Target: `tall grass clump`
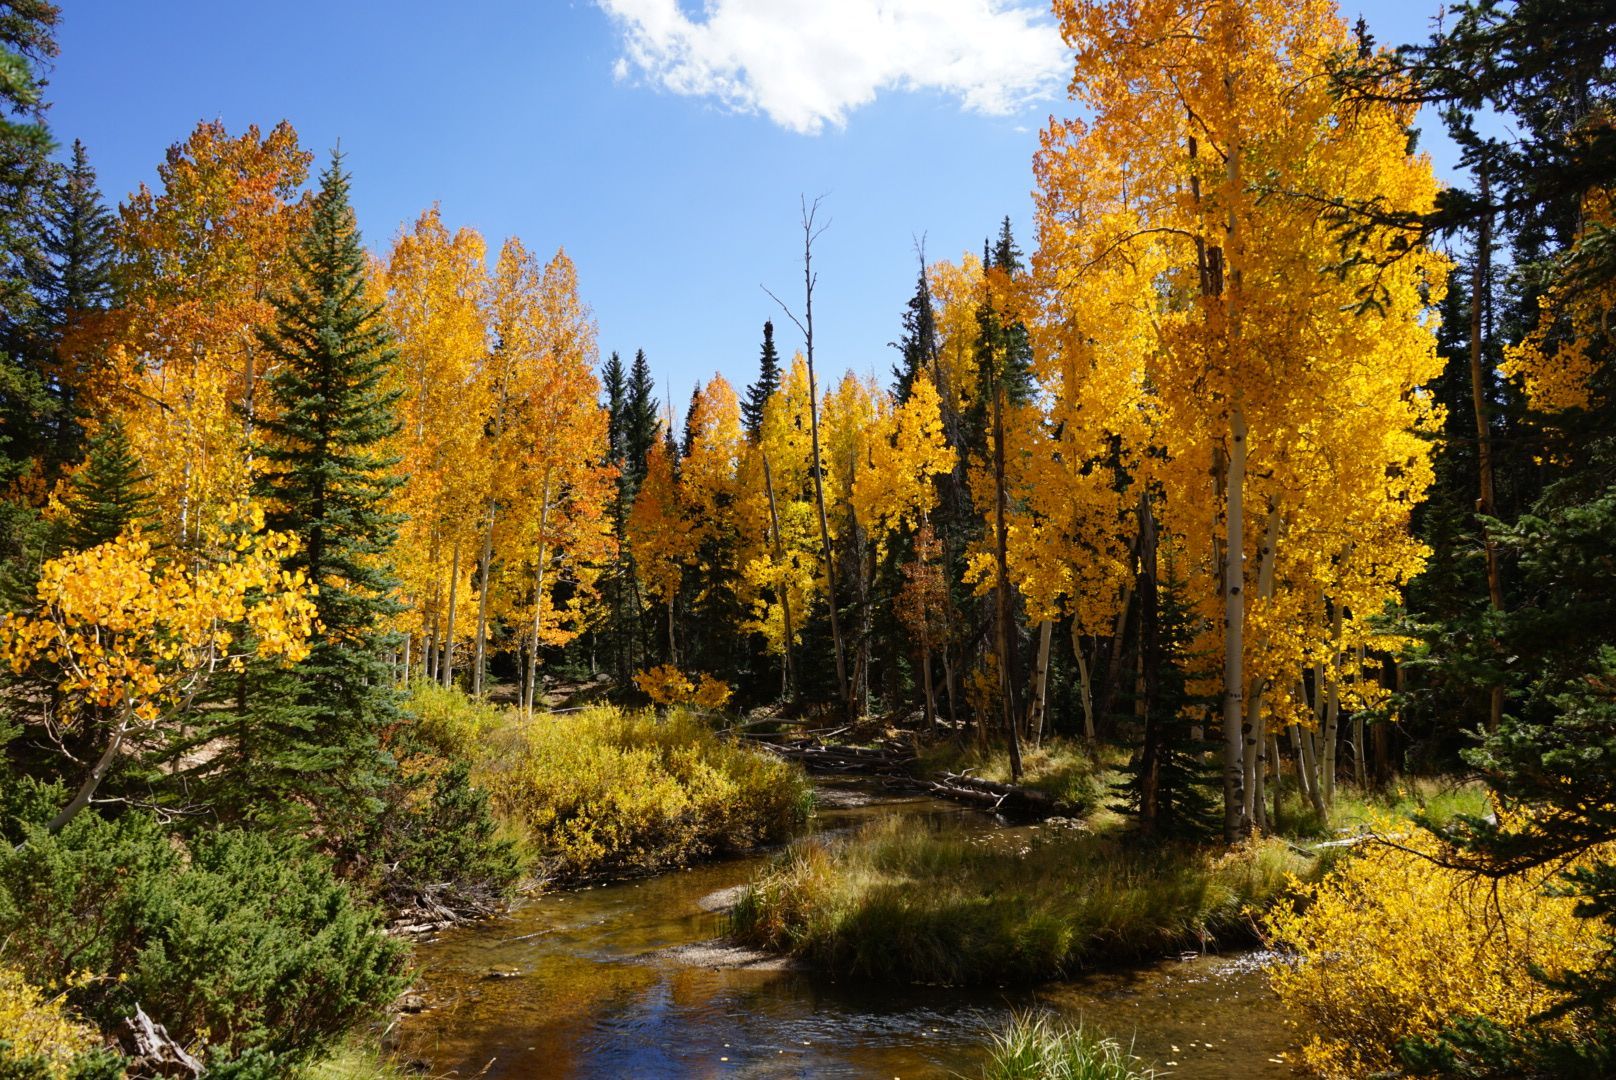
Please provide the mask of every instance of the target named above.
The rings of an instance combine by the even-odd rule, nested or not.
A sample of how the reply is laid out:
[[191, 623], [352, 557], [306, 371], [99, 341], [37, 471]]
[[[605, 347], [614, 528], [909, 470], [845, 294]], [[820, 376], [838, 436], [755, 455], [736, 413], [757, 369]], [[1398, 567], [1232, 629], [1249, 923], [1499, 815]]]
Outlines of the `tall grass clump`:
[[1183, 948], [1255, 937], [1252, 914], [1286, 892], [1293, 879], [1317, 874], [1317, 862], [1279, 841], [1255, 841], [1228, 852], [1178, 845], [1142, 846], [1122, 835], [1097, 835], [1041, 830], [1026, 838], [933, 832], [922, 822], [888, 819], [848, 837], [799, 841], [753, 881], [732, 913], [732, 931], [744, 943], [802, 957], [824, 971], [861, 979], [935, 984], [1026, 983], [1065, 977], [1094, 964], [1150, 959]]
[[1095, 1036], [1082, 1027], [1055, 1023], [1045, 1016], [1020, 1015], [1002, 1032], [994, 1036], [988, 1059], [981, 1072], [981, 1080], [1155, 1080], [1161, 1074], [1145, 1066], [1114, 1038]]
[[784, 841], [802, 831], [812, 806], [811, 787], [799, 768], [723, 739], [699, 718], [676, 709], [661, 717], [650, 711], [626, 711], [599, 705], [574, 713], [536, 716], [531, 722], [511, 718], [487, 737], [474, 775], [490, 793], [497, 814], [520, 827], [548, 875], [558, 879], [662, 869], [714, 854]]

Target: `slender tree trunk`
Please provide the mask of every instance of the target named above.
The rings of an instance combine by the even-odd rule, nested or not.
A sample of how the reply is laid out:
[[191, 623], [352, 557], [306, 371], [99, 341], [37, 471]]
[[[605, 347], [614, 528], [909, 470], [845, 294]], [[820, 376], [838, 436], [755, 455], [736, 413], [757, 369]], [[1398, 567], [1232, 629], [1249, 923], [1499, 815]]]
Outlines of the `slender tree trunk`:
[[1325, 806], [1334, 808], [1339, 735], [1340, 699], [1339, 675], [1341, 659], [1340, 641], [1342, 629], [1342, 610], [1339, 604], [1332, 604], [1332, 654], [1327, 673], [1327, 693], [1321, 739], [1322, 759], [1321, 776], [1322, 798]]
[[1140, 816], [1147, 828], [1154, 828], [1159, 816], [1160, 777], [1163, 749], [1162, 717], [1158, 716], [1157, 697], [1161, 667], [1157, 570], [1157, 539], [1153, 514], [1147, 494], [1141, 489], [1138, 509], [1139, 527], [1139, 565], [1137, 590], [1140, 628], [1139, 665], [1141, 676], [1140, 697], [1143, 710], [1144, 731], [1140, 773]]
[[490, 501], [484, 529], [482, 548], [479, 559], [479, 590], [475, 653], [475, 665], [473, 673], [473, 695], [479, 699], [483, 696], [486, 677], [487, 645], [487, 607], [491, 581], [492, 540], [496, 509], [495, 505]]
[[1020, 740], [1017, 729], [1018, 711], [1014, 699], [1014, 683], [1011, 667], [1011, 601], [1007, 551], [1007, 490], [1005, 470], [1003, 407], [1003, 387], [995, 387], [993, 404], [995, 503], [995, 550], [997, 565], [996, 603], [997, 607], [996, 632], [999, 657], [1002, 716], [1008, 739], [1012, 782], [1019, 781], [1022, 771]]
[[1224, 835], [1229, 843], [1239, 839], [1250, 829], [1243, 783], [1244, 771], [1242, 728], [1244, 717], [1243, 653], [1244, 637], [1244, 515], [1243, 498], [1247, 451], [1246, 442], [1247, 432], [1243, 411], [1237, 406], [1230, 415], [1230, 446], [1226, 486], [1226, 530], [1224, 572], [1224, 616], [1223, 725], [1224, 747]]
[[96, 791], [116, 760], [133, 717], [133, 707], [127, 701], [122, 709], [117, 726], [107, 747], [66, 807], [50, 820], [47, 826], [48, 832], [54, 834], [59, 832], [91, 802]]
[[[1472, 278], [1469, 361], [1477, 439], [1480, 495], [1477, 504], [1478, 514], [1496, 518], [1496, 507], [1490, 414], [1486, 393], [1486, 375], [1484, 369], [1484, 306], [1490, 283], [1491, 229], [1490, 215], [1484, 213], [1479, 226]], [[1489, 528], [1483, 527], [1483, 535], [1490, 605], [1496, 611], [1503, 611], [1504, 597], [1497, 549]], [[1488, 729], [1495, 730], [1501, 720], [1504, 701], [1504, 686], [1496, 685], [1490, 691]], [[1484, 205], [1489, 199], [1489, 182], [1485, 164], [1479, 171], [1480, 196]]]
[[[1125, 638], [1129, 624], [1129, 617], [1134, 605], [1134, 582], [1130, 580], [1125, 587], [1106, 658], [1106, 670], [1094, 716], [1095, 738], [1100, 727], [1110, 727], [1110, 720], [1122, 674], [1122, 665], [1125, 652]], [[1130, 554], [1136, 559], [1138, 554], [1138, 542], [1136, 538]]]
[[[783, 656], [784, 660], [784, 683], [783, 696], [788, 700], [792, 697], [795, 680], [793, 665], [793, 639], [794, 635], [789, 582], [781, 590], [782, 613], [784, 626]], [[769, 507], [774, 557], [776, 565], [783, 568], [785, 564], [783, 541], [780, 529], [776, 498], [772, 482], [772, 473], [767, 454], [762, 456], [766, 493]]]
[[[1262, 813], [1263, 758], [1266, 751], [1265, 713], [1263, 707], [1265, 703], [1267, 682], [1254, 682], [1247, 700], [1243, 728], [1243, 779], [1245, 787], [1243, 809], [1246, 816], [1260, 825]], [[1265, 605], [1271, 600], [1273, 592], [1279, 519], [1278, 506], [1270, 506], [1264, 530], [1264, 536], [1259, 554], [1258, 593], [1259, 603]], [[1265, 636], [1260, 642], [1257, 651], [1259, 655], [1267, 650], [1268, 641]]]
[[819, 204], [817, 199], [811, 208], [804, 199], [802, 218], [804, 237], [804, 255], [803, 259], [805, 290], [804, 320], [799, 323], [787, 308], [787, 313], [804, 333], [809, 390], [810, 429], [815, 497], [819, 527], [824, 555], [827, 597], [835, 657], [838, 692], [845, 706], [851, 699], [837, 602], [834, 553], [828, 526], [828, 519], [823, 486], [821, 444], [818, 419], [818, 402], [813, 325], [813, 293], [818, 279], [812, 270], [812, 245], [820, 230], [815, 230], [815, 218]]
[[1093, 703], [1091, 673], [1081, 643], [1081, 636], [1078, 632], [1078, 623], [1074, 616], [1072, 637], [1073, 649], [1079, 672], [1079, 688], [1084, 720], [1084, 733], [1087, 740], [1092, 743], [1097, 737]]
[[413, 633], [404, 634], [402, 673], [403, 671], [402, 685], [407, 689], [411, 680], [411, 672], [413, 660], [412, 655], [412, 647], [414, 639]]
[[1046, 618], [1041, 622], [1039, 644], [1034, 682], [1034, 699], [1029, 715], [1029, 740], [1035, 747], [1041, 743], [1047, 715], [1047, 686], [1050, 667], [1053, 621]]
[[541, 487], [541, 495], [535, 593], [535, 613], [530, 636], [530, 662], [524, 679], [523, 702], [523, 712], [530, 720], [535, 713], [536, 703], [537, 671], [541, 631], [545, 581], [548, 557], [547, 530], [550, 507], [550, 474], [546, 470]]
[[458, 582], [460, 559], [460, 542], [458, 538], [453, 543], [445, 646], [443, 656], [441, 676], [442, 684], [446, 689], [453, 686], [453, 669], [455, 642], [455, 627], [458, 602]]

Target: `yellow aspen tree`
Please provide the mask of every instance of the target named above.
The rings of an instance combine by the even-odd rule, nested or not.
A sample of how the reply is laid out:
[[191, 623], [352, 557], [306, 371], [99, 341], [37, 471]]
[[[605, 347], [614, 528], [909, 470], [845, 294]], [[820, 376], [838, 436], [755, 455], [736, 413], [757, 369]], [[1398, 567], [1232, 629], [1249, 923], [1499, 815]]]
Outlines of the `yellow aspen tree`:
[[480, 235], [467, 228], [451, 233], [434, 206], [395, 239], [383, 272], [384, 310], [398, 343], [398, 361], [392, 372], [399, 397], [397, 451], [407, 483], [399, 489], [396, 509], [404, 518], [396, 551], [403, 598], [411, 611], [405, 630], [421, 639], [423, 674], [429, 679], [450, 683], [457, 640], [473, 628], [471, 580], [488, 458], [479, 452], [487, 417], [487, 382], [479, 377], [489, 344], [482, 304], [486, 290], [486, 246]]
[[843, 628], [845, 646], [851, 646], [852, 658], [846, 691], [849, 715], [861, 715], [867, 708], [871, 634], [870, 585], [875, 571], [873, 546], [869, 541], [867, 524], [859, 515], [851, 497], [854, 480], [870, 452], [876, 430], [887, 423], [891, 410], [890, 398], [872, 381], [847, 372], [832, 391], [826, 394], [821, 412], [821, 442], [825, 481], [823, 487], [829, 510], [832, 539], [841, 551], [840, 572], [853, 591], [849, 601], [856, 620], [852, 626]]
[[939, 549], [929, 518], [937, 503], [936, 479], [952, 471], [956, 457], [944, 433], [940, 399], [932, 379], [922, 371], [914, 378], [908, 399], [898, 406], [881, 408], [865, 437], [865, 450], [856, 459], [849, 489], [854, 516], [872, 532], [876, 561], [880, 562], [893, 537], [900, 532], [914, 536], [914, 559], [904, 567], [905, 580], [897, 599], [898, 618], [915, 639], [920, 658], [927, 726], [936, 726], [936, 705], [931, 663], [934, 647], [946, 636], [946, 589], [938, 563]]
[[254, 126], [234, 137], [217, 121], [201, 123], [185, 142], [172, 146], [158, 172], [159, 189], [142, 186], [121, 209], [116, 235], [122, 310], [103, 324], [111, 334], [104, 377], [79, 390], [90, 411], [116, 417], [147, 472], [157, 518], [167, 538], [183, 546], [196, 543], [212, 518], [244, 497], [250, 485], [250, 443], [254, 418], [263, 407], [256, 389], [266, 376], [256, 333], [275, 318], [268, 298], [288, 280], [293, 241], [308, 221], [308, 204], [301, 191], [313, 156], [299, 147], [295, 131], [284, 121], [265, 135]]
[[789, 693], [792, 651], [808, 612], [821, 594], [824, 579], [812, 474], [814, 457], [809, 414], [809, 381], [804, 357], [797, 354], [775, 393], [765, 403], [759, 437], [744, 459], [738, 516], [743, 597], [754, 615], [745, 627], [763, 636], [769, 651], [783, 658]]
[[[580, 295], [575, 264], [562, 249], [544, 265], [523, 338], [501, 345], [521, 351], [510, 363], [522, 367], [520, 404], [512, 411], [508, 443], [516, 470], [505, 579], [515, 591], [524, 626], [521, 636], [527, 659], [521, 695], [524, 709], [531, 713], [536, 704], [540, 651], [546, 644], [561, 644], [580, 633], [595, 599], [599, 568], [609, 560], [615, 544], [605, 509], [616, 470], [607, 463], [608, 418], [599, 403], [597, 331], [591, 314]], [[556, 587], [566, 581], [573, 593], [566, 605], [555, 604]]]
[[666, 608], [666, 625], [670, 664], [678, 665], [674, 611], [684, 569], [693, 556], [690, 523], [684, 516], [675, 479], [675, 464], [666, 439], [659, 438], [653, 444], [646, 460], [646, 472], [628, 518], [626, 533], [642, 588], [649, 597]]
[[244, 502], [226, 509], [207, 524], [192, 551], [161, 556], [149, 537], [128, 532], [113, 541], [45, 563], [36, 588], [36, 608], [0, 618], [0, 658], [18, 674], [39, 664], [51, 671], [63, 703], [50, 734], [60, 742], [62, 730], [95, 726], [101, 753], [66, 806], [48, 824], [57, 832], [91, 802], [100, 784], [125, 749], [148, 739], [173, 737], [168, 724], [191, 707], [213, 676], [240, 669], [252, 657], [295, 662], [305, 657], [315, 618], [311, 586], [300, 573], [281, 569], [296, 543], [290, 536], [265, 530], [261, 508]]
[[[1134, 365], [1151, 390], [1164, 526], [1177, 549], [1203, 559], [1192, 583], [1198, 615], [1217, 631], [1222, 652], [1225, 831], [1232, 839], [1260, 821], [1257, 786], [1267, 758], [1265, 693], [1291, 684], [1301, 665], [1280, 676], [1276, 662], [1259, 672], [1251, 653], [1267, 656], [1281, 643], [1275, 621], [1252, 615], [1292, 588], [1282, 565], [1286, 546], [1329, 563], [1348, 546], [1308, 547], [1300, 530], [1311, 507], [1332, 501], [1341, 468], [1419, 473], [1422, 451], [1380, 439], [1360, 448], [1335, 442], [1342, 411], [1363, 410], [1402, 433], [1423, 427], [1431, 411], [1421, 387], [1436, 370], [1426, 304], [1446, 271], [1440, 259], [1422, 251], [1397, 261], [1377, 280], [1367, 268], [1342, 267], [1340, 241], [1309, 194], [1368, 198], [1397, 211], [1428, 209], [1436, 192], [1427, 161], [1407, 154], [1407, 111], [1386, 105], [1342, 110], [1329, 93], [1324, 64], [1351, 39], [1329, 0], [1264, 0], [1260, 3], [1098, 2], [1060, 0], [1056, 10], [1076, 60], [1071, 92], [1093, 119], [1052, 122], [1038, 158], [1041, 281], [1055, 309], [1087, 286], [1118, 290], [1113, 299], [1155, 325]], [[1374, 402], [1348, 401], [1342, 388], [1350, 372], [1387, 364], [1395, 387], [1377, 386]], [[1381, 496], [1365, 516], [1394, 530], [1408, 507]], [[1329, 639], [1320, 604], [1315, 635]], [[1406, 570], [1400, 562], [1381, 577], [1393, 581]], [[1367, 290], [1377, 299], [1367, 310], [1359, 302]], [[1330, 455], [1311, 453], [1328, 439]]]

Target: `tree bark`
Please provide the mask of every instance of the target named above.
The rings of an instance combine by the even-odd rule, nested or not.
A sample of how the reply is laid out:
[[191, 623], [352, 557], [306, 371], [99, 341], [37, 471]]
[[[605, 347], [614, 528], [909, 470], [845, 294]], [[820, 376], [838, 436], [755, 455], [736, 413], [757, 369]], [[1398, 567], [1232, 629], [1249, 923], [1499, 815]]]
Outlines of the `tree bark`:
[[1021, 749], [1017, 726], [1018, 711], [1014, 699], [1014, 682], [1011, 669], [1010, 582], [1008, 571], [1007, 542], [1007, 497], [1005, 469], [1003, 407], [1004, 391], [1002, 386], [995, 386], [993, 404], [995, 503], [995, 550], [997, 566], [996, 603], [997, 607], [996, 632], [999, 657], [1002, 719], [1007, 732], [1012, 782], [1019, 781], [1022, 771]]
[[[1490, 415], [1485, 389], [1486, 383], [1484, 367], [1484, 314], [1485, 299], [1490, 286], [1491, 215], [1484, 213], [1479, 224], [1472, 279], [1469, 362], [1473, 405], [1477, 436], [1479, 483], [1478, 515], [1496, 517], [1496, 508]], [[1489, 529], [1482, 526], [1490, 606], [1496, 611], [1503, 611], [1504, 597], [1497, 549]], [[1501, 720], [1504, 701], [1504, 686], [1496, 685], [1490, 691], [1488, 730], [1496, 729]], [[1480, 197], [1485, 205], [1489, 197], [1489, 181], [1484, 163], [1479, 170]]]
[[479, 699], [483, 696], [486, 677], [487, 645], [487, 606], [491, 580], [492, 541], [496, 507], [491, 501], [485, 524], [482, 548], [479, 559], [479, 570], [480, 586], [479, 590], [475, 653], [475, 665], [473, 673], [473, 695]]
[[456, 538], [452, 550], [451, 570], [445, 644], [440, 672], [442, 685], [447, 689], [453, 686], [453, 674], [455, 639], [455, 627], [458, 602], [458, 571], [460, 560], [460, 540]]
[[1047, 689], [1053, 631], [1053, 621], [1046, 618], [1041, 622], [1039, 644], [1034, 682], [1034, 699], [1029, 713], [1028, 730], [1030, 743], [1035, 746], [1041, 743], [1047, 715]]
[[535, 594], [535, 612], [530, 639], [530, 653], [528, 669], [525, 674], [523, 694], [523, 712], [530, 720], [535, 713], [538, 658], [542, 625], [543, 592], [548, 558], [547, 541], [547, 529], [550, 506], [550, 474], [546, 470], [541, 487], [541, 494]]
[[[788, 700], [792, 697], [795, 680], [793, 665], [793, 625], [789, 582], [781, 590], [782, 613], [784, 625], [783, 651], [784, 655], [784, 697]], [[770, 464], [765, 453], [762, 458], [766, 492], [769, 508], [774, 557], [777, 567], [785, 567], [785, 557]]]
[[1243, 655], [1244, 633], [1244, 513], [1243, 500], [1246, 460], [1246, 426], [1243, 412], [1237, 407], [1230, 415], [1230, 452], [1228, 456], [1226, 491], [1226, 539], [1224, 553], [1224, 626], [1223, 715], [1224, 757], [1224, 840], [1234, 843], [1249, 830], [1249, 816], [1246, 812], [1242, 734], [1244, 716]]
[[1140, 816], [1147, 829], [1155, 827], [1159, 814], [1159, 787], [1163, 748], [1162, 717], [1158, 715], [1157, 700], [1161, 666], [1157, 569], [1157, 538], [1152, 509], [1145, 491], [1141, 490], [1138, 509], [1139, 529], [1139, 566], [1137, 578], [1140, 634], [1139, 660], [1144, 729], [1140, 774]]

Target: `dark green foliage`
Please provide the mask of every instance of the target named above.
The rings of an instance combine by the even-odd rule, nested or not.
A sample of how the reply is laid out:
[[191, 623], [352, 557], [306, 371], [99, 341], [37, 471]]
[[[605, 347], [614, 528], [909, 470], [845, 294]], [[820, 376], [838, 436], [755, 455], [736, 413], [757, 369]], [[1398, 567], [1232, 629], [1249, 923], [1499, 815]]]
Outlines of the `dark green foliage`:
[[637, 350], [628, 378], [626, 409], [622, 423], [624, 458], [623, 466], [631, 498], [644, 478], [646, 458], [661, 427], [657, 414], [659, 403], [655, 396], [655, 384], [643, 349]]
[[448, 910], [459, 915], [488, 914], [509, 894], [521, 875], [522, 865], [513, 842], [499, 836], [486, 793], [471, 783], [469, 761], [439, 753], [411, 737], [405, 749], [394, 748], [401, 768], [383, 796], [387, 809], [377, 818], [375, 835], [367, 846], [377, 853], [374, 861], [382, 875], [377, 884], [380, 899], [397, 912], [419, 905]]
[[85, 812], [54, 837], [35, 827], [23, 847], [0, 856], [0, 939], [7, 941], [7, 957], [37, 986], [87, 972], [98, 976], [68, 992], [68, 1004], [105, 1030], [113, 1030], [138, 1004], [183, 1045], [205, 1038], [220, 1053], [235, 1054], [254, 1048], [299, 1062], [327, 1049], [352, 1025], [374, 1014], [402, 989], [405, 946], [381, 933], [376, 916], [333, 877], [326, 861], [285, 840], [234, 831], [209, 833], [183, 844], [142, 813], [112, 821]]
[[782, 377], [777, 350], [774, 341], [774, 328], [771, 320], [766, 320], [763, 326], [763, 338], [760, 354], [758, 379], [748, 388], [741, 405], [743, 428], [748, 438], [755, 442], [760, 437], [764, 407], [768, 399], [778, 389]]
[[401, 720], [387, 653], [395, 645], [382, 620], [399, 610], [389, 555], [396, 538], [396, 521], [386, 501], [401, 482], [385, 443], [394, 432], [397, 392], [386, 389], [386, 376], [396, 356], [379, 309], [366, 299], [364, 259], [339, 156], [334, 155], [315, 201], [312, 225], [294, 252], [295, 275], [290, 294], [274, 298], [276, 326], [259, 337], [276, 370], [268, 389], [277, 407], [260, 423], [261, 493], [269, 502], [268, 524], [297, 536], [301, 548], [287, 563], [319, 588], [314, 602], [321, 627], [308, 658], [290, 672], [261, 672], [234, 737], [240, 749], [238, 785], [246, 788], [256, 814], [308, 816], [323, 824], [332, 843], [356, 840], [381, 806], [378, 797], [394, 765], [379, 736]]
[[627, 386], [624, 369], [619, 354], [614, 350], [602, 368], [601, 377], [602, 386], [606, 396], [605, 406], [608, 413], [608, 458], [611, 463], [621, 466], [625, 455], [624, 438], [625, 409], [627, 398]]
[[[42, 1055], [19, 1056], [14, 1054], [10, 1043], [0, 1036], [0, 1080], [56, 1080], [61, 1075], [56, 1066]], [[93, 1050], [76, 1055], [67, 1066], [66, 1080], [124, 1080], [125, 1074], [124, 1060], [117, 1054], [108, 1050]]]
[[114, 303], [114, 219], [104, 204], [82, 142], [75, 140], [70, 164], [59, 171], [42, 208], [38, 257], [30, 270], [38, 306], [35, 313], [32, 349], [42, 357], [51, 354], [57, 370], [44, 380], [52, 399], [50, 432], [40, 431], [39, 438], [50, 437], [50, 445], [39, 450], [54, 469], [76, 461], [83, 436], [79, 403], [73, 398], [75, 384], [86, 373], [63, 365], [74, 358], [59, 351], [62, 342], [86, 317], [105, 310]]
[[925, 268], [923, 263], [917, 278], [916, 292], [908, 302], [902, 317], [903, 334], [893, 346], [899, 350], [900, 360], [893, 370], [896, 397], [900, 403], [907, 400], [916, 377], [922, 370], [934, 375], [939, 346], [937, 335], [936, 316]]
[[[1195, 634], [1193, 616], [1184, 599], [1183, 583], [1169, 574], [1158, 591], [1159, 656], [1146, 720], [1159, 731], [1156, 753], [1155, 818], [1149, 827], [1159, 836], [1212, 840], [1221, 830], [1221, 797], [1216, 793], [1220, 775], [1214, 753], [1216, 745], [1204, 738], [1193, 738], [1194, 714], [1205, 715], [1213, 700], [1189, 692], [1188, 681], [1203, 674], [1209, 657], [1188, 651]], [[1116, 809], [1137, 815], [1141, 810], [1146, 754], [1139, 754], [1129, 763], [1123, 780], [1113, 788], [1122, 801]]]
[[111, 541], [130, 528], [143, 526], [150, 513], [150, 497], [144, 488], [148, 478], [117, 421], [107, 421], [91, 439], [83, 467], [71, 476], [63, 502], [69, 514], [63, 529], [64, 547], [73, 550], [82, 550]]

